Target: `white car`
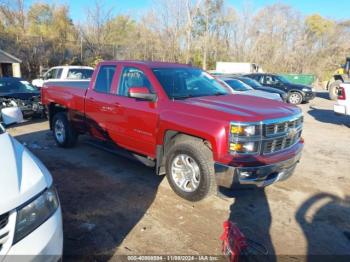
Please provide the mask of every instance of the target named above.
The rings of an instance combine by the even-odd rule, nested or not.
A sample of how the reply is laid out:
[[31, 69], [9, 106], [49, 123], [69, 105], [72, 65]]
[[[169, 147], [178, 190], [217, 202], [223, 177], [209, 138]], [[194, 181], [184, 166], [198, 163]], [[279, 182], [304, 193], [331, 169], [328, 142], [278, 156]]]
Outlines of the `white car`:
[[240, 80], [231, 78], [221, 77], [217, 79], [223, 84], [230, 88], [233, 94], [240, 94], [259, 97], [278, 101], [283, 101], [279, 93], [271, 93], [254, 89]]
[[341, 85], [340, 83], [340, 88], [338, 96], [337, 104], [334, 105], [334, 112], [338, 114], [346, 115], [350, 115], [350, 83], [342, 83]]
[[19, 255], [34, 256], [30, 259], [24, 259], [34, 261], [38, 260], [53, 261], [58, 261], [62, 258], [63, 244], [62, 215], [59, 201], [57, 193], [53, 185], [53, 181], [49, 172], [42, 163], [21, 144], [9, 135], [0, 124], [0, 176], [1, 176], [0, 189], [0, 261], [12, 260], [14, 255]]
[[33, 85], [40, 88], [47, 82], [66, 81], [78, 81], [76, 80], [83, 81], [90, 81], [91, 78], [94, 70], [92, 67], [82, 66], [59, 66], [51, 68], [40, 78], [32, 80], [32, 85]]

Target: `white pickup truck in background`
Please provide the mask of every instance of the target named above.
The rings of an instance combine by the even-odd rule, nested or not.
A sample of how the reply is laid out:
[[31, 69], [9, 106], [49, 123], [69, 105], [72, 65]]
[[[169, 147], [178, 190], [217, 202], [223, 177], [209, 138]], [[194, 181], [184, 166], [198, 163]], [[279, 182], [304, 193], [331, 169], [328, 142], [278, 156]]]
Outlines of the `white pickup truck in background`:
[[44, 75], [39, 78], [32, 81], [32, 85], [33, 85], [40, 88], [47, 82], [60, 81], [72, 81], [79, 80], [79, 81], [83, 80], [90, 81], [91, 78], [94, 70], [92, 67], [82, 66], [58, 66], [56, 67], [50, 68]]
[[350, 115], [350, 83], [342, 83], [341, 85], [340, 83], [340, 88], [339, 90], [337, 104], [334, 105], [334, 111], [336, 114], [349, 115]]

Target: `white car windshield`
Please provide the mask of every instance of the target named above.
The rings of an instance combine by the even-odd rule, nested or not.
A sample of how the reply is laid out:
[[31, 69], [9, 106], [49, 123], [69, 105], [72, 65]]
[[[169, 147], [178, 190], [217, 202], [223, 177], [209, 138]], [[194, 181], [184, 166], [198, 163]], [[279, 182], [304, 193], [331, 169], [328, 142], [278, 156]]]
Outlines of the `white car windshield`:
[[235, 91], [249, 91], [254, 89], [241, 81], [236, 79], [225, 79], [227, 80], [222, 80], [227, 84]]

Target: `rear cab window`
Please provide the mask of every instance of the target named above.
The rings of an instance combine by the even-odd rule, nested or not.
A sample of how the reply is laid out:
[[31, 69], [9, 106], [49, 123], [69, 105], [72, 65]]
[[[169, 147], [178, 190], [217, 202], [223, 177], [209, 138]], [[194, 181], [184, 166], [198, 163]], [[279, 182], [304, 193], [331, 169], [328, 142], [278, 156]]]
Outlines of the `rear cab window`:
[[113, 79], [116, 72], [116, 65], [104, 65], [100, 66], [98, 74], [95, 82], [94, 89], [96, 92], [105, 93], [109, 93], [111, 92]]

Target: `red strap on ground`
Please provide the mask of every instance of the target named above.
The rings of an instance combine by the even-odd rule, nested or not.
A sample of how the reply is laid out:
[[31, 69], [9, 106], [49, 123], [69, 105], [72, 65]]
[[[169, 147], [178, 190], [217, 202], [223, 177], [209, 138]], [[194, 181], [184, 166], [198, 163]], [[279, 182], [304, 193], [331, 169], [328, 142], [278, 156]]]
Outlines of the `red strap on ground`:
[[225, 221], [223, 225], [224, 229], [224, 233], [222, 235], [220, 239], [222, 240], [222, 251], [225, 256], [229, 257], [230, 262], [238, 262], [241, 254], [243, 250], [247, 248], [247, 243], [246, 238], [242, 232], [241, 232], [237, 226], [237, 225], [230, 221]]

